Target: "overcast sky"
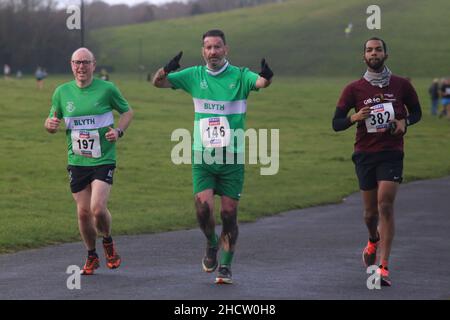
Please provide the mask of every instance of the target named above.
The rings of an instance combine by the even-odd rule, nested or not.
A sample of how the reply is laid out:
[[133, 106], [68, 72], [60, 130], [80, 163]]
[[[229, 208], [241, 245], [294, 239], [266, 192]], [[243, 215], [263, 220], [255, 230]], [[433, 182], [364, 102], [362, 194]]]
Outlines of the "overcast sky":
[[[174, 0], [126, 0], [128, 1], [122, 0], [102, 0], [102, 1], [112, 5], [115, 4], [126, 4], [131, 6], [135, 4], [145, 2], [157, 5], [176, 1]], [[68, 4], [70, 5], [73, 4], [78, 4], [82, 1], [78, 0], [56, 0], [59, 4], [59, 6], [64, 6]], [[187, 2], [187, 0], [176, 0], [179, 2]], [[86, 4], [88, 2], [92, 2], [92, 0], [85, 0]]]

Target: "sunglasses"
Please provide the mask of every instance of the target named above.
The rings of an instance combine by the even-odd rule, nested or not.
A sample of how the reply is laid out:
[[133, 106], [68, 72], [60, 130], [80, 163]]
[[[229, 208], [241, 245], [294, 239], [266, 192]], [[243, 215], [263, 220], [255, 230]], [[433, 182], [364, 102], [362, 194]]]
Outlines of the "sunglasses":
[[72, 60], [72, 63], [78, 66], [82, 64], [85, 65], [89, 65], [93, 62], [89, 60]]

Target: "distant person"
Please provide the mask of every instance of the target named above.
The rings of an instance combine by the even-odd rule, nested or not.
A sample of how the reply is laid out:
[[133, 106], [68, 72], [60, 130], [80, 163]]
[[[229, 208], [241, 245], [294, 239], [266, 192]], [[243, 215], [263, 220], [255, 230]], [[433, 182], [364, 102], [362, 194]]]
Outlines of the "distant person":
[[[116, 86], [110, 82], [105, 82], [93, 77], [96, 64], [94, 55], [87, 48], [81, 48], [72, 53], [71, 66], [75, 80], [63, 84], [56, 88], [52, 100], [52, 106], [48, 117], [45, 122], [45, 127], [49, 133], [56, 133], [62, 118], [66, 126], [66, 138], [68, 145], [68, 170], [72, 195], [76, 203], [80, 233], [88, 252], [86, 262], [82, 270], [82, 275], [92, 275], [99, 266], [99, 260], [96, 250], [96, 241], [98, 233], [102, 234], [107, 267], [111, 269], [119, 268], [122, 259], [117, 252], [111, 234], [111, 224], [112, 218], [107, 206], [108, 200], [113, 182], [113, 178], [116, 162], [116, 143], [123, 135], [133, 117], [133, 111]], [[119, 111], [120, 115], [118, 126], [114, 128], [113, 110]]]
[[102, 68], [100, 74], [100, 79], [105, 81], [109, 81], [109, 75], [106, 69], [104, 68]]
[[[367, 70], [362, 78], [351, 83], [345, 87], [338, 102], [333, 121], [333, 130], [340, 131], [347, 129], [356, 123], [356, 136], [355, 151], [352, 157], [358, 179], [364, 206], [364, 218], [369, 234], [369, 240], [363, 251], [363, 261], [366, 266], [374, 265], [377, 261], [377, 250], [380, 249], [380, 258], [377, 271], [381, 285], [386, 286], [391, 286], [388, 263], [390, 256], [395, 227], [394, 220], [394, 203], [399, 185], [402, 181], [404, 151], [403, 146], [406, 128], [421, 120], [421, 107], [415, 90], [409, 81], [393, 74], [384, 64], [388, 56], [385, 42], [381, 39], [374, 37], [367, 40], [364, 45], [364, 59], [367, 66]], [[354, 108], [356, 113], [347, 116], [348, 112]]]
[[41, 90], [43, 89], [44, 85], [44, 79], [45, 79], [47, 75], [44, 69], [39, 66], [36, 70], [35, 75], [37, 86], [38, 89]]
[[439, 103], [440, 93], [439, 79], [435, 78], [429, 88], [429, 93], [431, 100], [431, 114], [432, 116], [436, 116], [438, 112]]
[[8, 80], [11, 72], [11, 69], [9, 65], [8, 64], [4, 64], [4, 70], [3, 68], [4, 77], [5, 81], [7, 78]]
[[23, 74], [21, 70], [18, 70], [16, 73], [16, 77], [17, 79], [21, 79], [23, 76]]
[[349, 23], [347, 27], [346, 27], [344, 31], [345, 33], [346, 38], [349, 38], [353, 28], [353, 24], [351, 23]]
[[448, 120], [450, 120], [450, 79], [446, 78], [443, 83], [441, 87], [441, 94], [442, 98], [441, 103], [443, 107], [443, 109], [439, 117], [440, 118], [446, 115]]
[[[205, 255], [202, 260], [202, 264], [204, 272], [213, 272], [219, 266], [215, 282], [219, 284], [232, 284], [231, 266], [238, 236], [238, 230], [237, 211], [244, 180], [244, 164], [235, 160], [239, 151], [236, 145], [230, 146], [232, 137], [230, 131], [240, 129], [244, 130], [247, 106], [247, 99], [251, 91], [255, 91], [270, 86], [273, 73], [263, 58], [261, 62], [261, 71], [258, 75], [247, 68], [231, 65], [227, 59], [228, 49], [224, 33], [220, 30], [210, 30], [202, 36], [202, 55], [206, 65], [195, 66], [176, 72], [172, 72], [180, 68], [181, 52], [170, 61], [165, 67], [158, 70], [153, 79], [154, 86], [161, 88], [182, 89], [193, 97], [195, 108], [194, 136], [193, 153], [194, 162], [192, 166], [194, 197], [197, 218], [200, 228], [205, 235], [206, 245]], [[215, 233], [214, 202], [215, 193], [221, 197], [221, 206], [222, 232], [220, 237]], [[202, 157], [206, 153], [218, 156], [223, 160], [210, 164]], [[233, 159], [232, 163], [227, 163], [223, 158], [227, 151]], [[216, 258], [220, 245], [222, 249], [220, 259]], [[215, 110], [212, 105], [222, 106]]]

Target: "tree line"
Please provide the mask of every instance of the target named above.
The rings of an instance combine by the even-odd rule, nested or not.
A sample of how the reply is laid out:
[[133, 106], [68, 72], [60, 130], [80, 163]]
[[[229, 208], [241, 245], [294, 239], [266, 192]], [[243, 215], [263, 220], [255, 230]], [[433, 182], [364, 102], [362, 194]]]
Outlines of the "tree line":
[[169, 19], [201, 14], [224, 11], [239, 8], [254, 6], [274, 2], [281, 2], [284, 0], [193, 0], [186, 2], [182, 2], [174, 0], [174, 1], [158, 6], [145, 3], [138, 4], [131, 7], [125, 4], [121, 5], [110, 5], [101, 1], [94, 1], [86, 6], [86, 26], [90, 29], [147, 22], [157, 20]]
[[49, 0], [45, 1], [35, 0], [4, 0], [0, 2], [0, 66], [3, 67], [3, 64], [9, 64], [13, 71], [32, 72], [39, 66], [44, 66], [50, 72], [60, 72], [67, 71], [68, 61], [68, 57], [71, 51], [77, 46], [78, 32], [71, 32], [65, 27], [66, 23], [67, 15], [64, 11], [56, 9], [56, 2]]
[[[19, 70], [25, 73], [31, 73], [39, 66], [45, 67], [49, 73], [64, 72], [69, 71], [68, 59], [71, 53], [80, 46], [80, 30], [69, 30], [66, 25], [69, 15], [66, 11], [67, 8], [59, 6], [57, 0], [0, 0], [0, 67], [8, 63], [14, 72]], [[96, 45], [89, 37], [89, 31], [93, 29], [154, 21], [228, 10], [274, 2], [279, 2], [283, 0], [192, 0], [188, 2], [171, 2], [159, 6], [143, 3], [134, 6], [122, 5], [110, 5], [101, 1], [85, 2], [85, 18], [84, 22], [88, 46], [95, 50]], [[79, 5], [80, 1], [74, 0], [71, 4]]]

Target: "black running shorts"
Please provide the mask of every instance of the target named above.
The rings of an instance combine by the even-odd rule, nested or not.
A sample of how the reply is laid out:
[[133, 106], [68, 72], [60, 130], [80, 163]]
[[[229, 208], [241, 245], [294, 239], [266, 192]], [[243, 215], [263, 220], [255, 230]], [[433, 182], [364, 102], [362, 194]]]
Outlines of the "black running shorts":
[[367, 191], [377, 188], [378, 181], [391, 181], [400, 183], [402, 182], [403, 164], [404, 153], [401, 151], [383, 151], [374, 153], [366, 152], [355, 152], [352, 157], [352, 159], [355, 165], [355, 169], [359, 182], [360, 190]]
[[109, 164], [108, 165], [90, 166], [75, 166], [69, 165], [67, 168], [69, 174], [70, 186], [72, 193], [77, 193], [81, 191], [91, 184], [92, 181], [97, 179], [105, 182], [111, 185], [113, 184], [113, 176], [115, 168], [115, 165]]

